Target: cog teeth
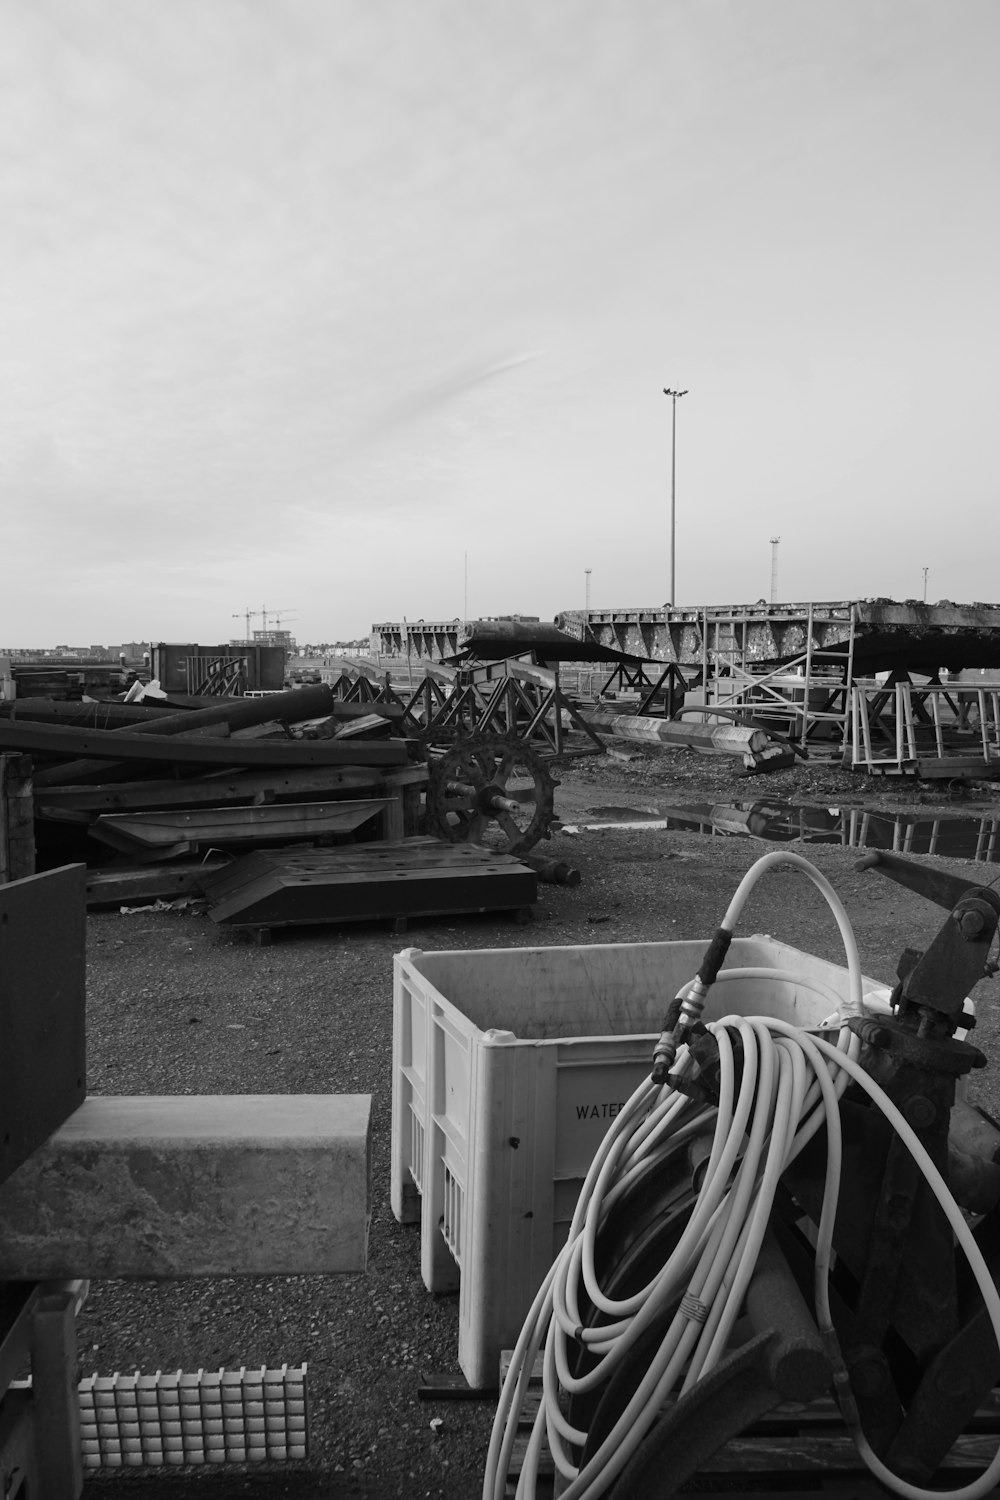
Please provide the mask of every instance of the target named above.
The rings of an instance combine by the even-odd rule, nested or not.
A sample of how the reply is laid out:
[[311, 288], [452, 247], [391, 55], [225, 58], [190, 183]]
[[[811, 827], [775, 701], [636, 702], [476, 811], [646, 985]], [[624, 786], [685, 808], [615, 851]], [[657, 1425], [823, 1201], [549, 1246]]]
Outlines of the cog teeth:
[[479, 736], [462, 734], [430, 762], [427, 801], [427, 821], [452, 843], [469, 839], [469, 824], [460, 817], [456, 824], [450, 823], [446, 791], [449, 779], [456, 779], [456, 766], [465, 771], [464, 780], [474, 782], [478, 789], [491, 786], [505, 792], [507, 780], [529, 778], [533, 784], [530, 799], [534, 806], [529, 825], [520, 838], [510, 843], [510, 827], [499, 823], [499, 836], [507, 838], [506, 853], [516, 853], [529, 848], [541, 837], [550, 838], [549, 820], [554, 816], [552, 792], [558, 783], [533, 748], [515, 736]]

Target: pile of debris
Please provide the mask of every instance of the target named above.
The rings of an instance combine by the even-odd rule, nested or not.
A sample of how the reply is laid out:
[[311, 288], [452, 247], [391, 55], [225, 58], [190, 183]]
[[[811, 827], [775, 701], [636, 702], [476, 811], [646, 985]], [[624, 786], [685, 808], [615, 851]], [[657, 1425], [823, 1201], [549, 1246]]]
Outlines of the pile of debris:
[[[347, 703], [325, 684], [267, 694], [210, 698], [140, 691], [122, 698], [82, 701], [36, 697], [0, 702], [0, 760], [18, 774], [7, 779], [19, 788], [18, 825], [23, 834], [26, 776], [39, 864], [46, 868], [80, 859], [88, 865], [87, 894], [90, 906], [205, 896], [215, 920], [264, 932], [274, 926], [369, 916], [404, 919], [427, 911], [523, 908], [535, 899], [535, 875], [525, 867], [515, 890], [505, 869], [499, 892], [489, 890], [473, 871], [481, 866], [486, 882], [509, 857], [452, 849], [446, 840], [422, 838], [420, 801], [429, 770], [399, 731], [399, 710], [392, 705]], [[243, 859], [253, 859], [252, 897], [243, 903], [234, 896]], [[395, 848], [406, 869], [386, 875], [386, 848]], [[453, 855], [462, 863], [461, 879], [440, 880]], [[267, 850], [267, 874], [261, 877], [261, 851]], [[274, 898], [261, 899], [261, 878]], [[309, 850], [309, 870], [304, 872], [300, 856]], [[212, 899], [218, 880], [224, 894]]]

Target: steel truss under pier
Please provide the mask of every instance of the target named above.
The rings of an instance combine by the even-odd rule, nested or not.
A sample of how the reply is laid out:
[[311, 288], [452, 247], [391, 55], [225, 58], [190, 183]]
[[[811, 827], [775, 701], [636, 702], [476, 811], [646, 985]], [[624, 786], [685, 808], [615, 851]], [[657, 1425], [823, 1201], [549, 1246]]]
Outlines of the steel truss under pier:
[[556, 617], [559, 630], [597, 648], [647, 656], [653, 662], [673, 665], [689, 683], [683, 714], [755, 719], [782, 731], [799, 743], [846, 757], [857, 767], [870, 758], [857, 752], [857, 723], [852, 724], [852, 687], [878, 692], [875, 675], [888, 673], [890, 684], [910, 682], [910, 673], [928, 676], [933, 684], [940, 684], [940, 672], [1000, 666], [1000, 606], [978, 603], [969, 605], [876, 599], [825, 603], [712, 606], [684, 609], [569, 611]]

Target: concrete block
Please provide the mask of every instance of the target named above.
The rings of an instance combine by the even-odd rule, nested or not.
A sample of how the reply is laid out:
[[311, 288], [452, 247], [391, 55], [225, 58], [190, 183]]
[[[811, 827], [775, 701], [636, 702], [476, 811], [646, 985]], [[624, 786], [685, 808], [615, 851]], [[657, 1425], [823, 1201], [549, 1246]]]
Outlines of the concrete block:
[[359, 1272], [365, 1269], [368, 1237], [371, 1095], [235, 1095], [231, 1096], [91, 1096], [0, 1188], [0, 1279], [139, 1278]]

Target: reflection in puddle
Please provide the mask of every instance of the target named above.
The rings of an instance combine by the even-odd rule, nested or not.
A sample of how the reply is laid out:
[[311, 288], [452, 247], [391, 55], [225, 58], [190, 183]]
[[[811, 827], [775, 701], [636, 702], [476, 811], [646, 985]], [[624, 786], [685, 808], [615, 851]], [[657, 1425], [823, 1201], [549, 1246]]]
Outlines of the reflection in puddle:
[[723, 804], [693, 804], [656, 810], [623, 808], [594, 808], [581, 828], [653, 826], [668, 829], [682, 829], [710, 835], [751, 837], [774, 842], [802, 841], [835, 844], [851, 848], [874, 848], [904, 853], [921, 853], [1000, 864], [1000, 812], [977, 816], [929, 816], [918, 813], [890, 813], [760, 801]]

